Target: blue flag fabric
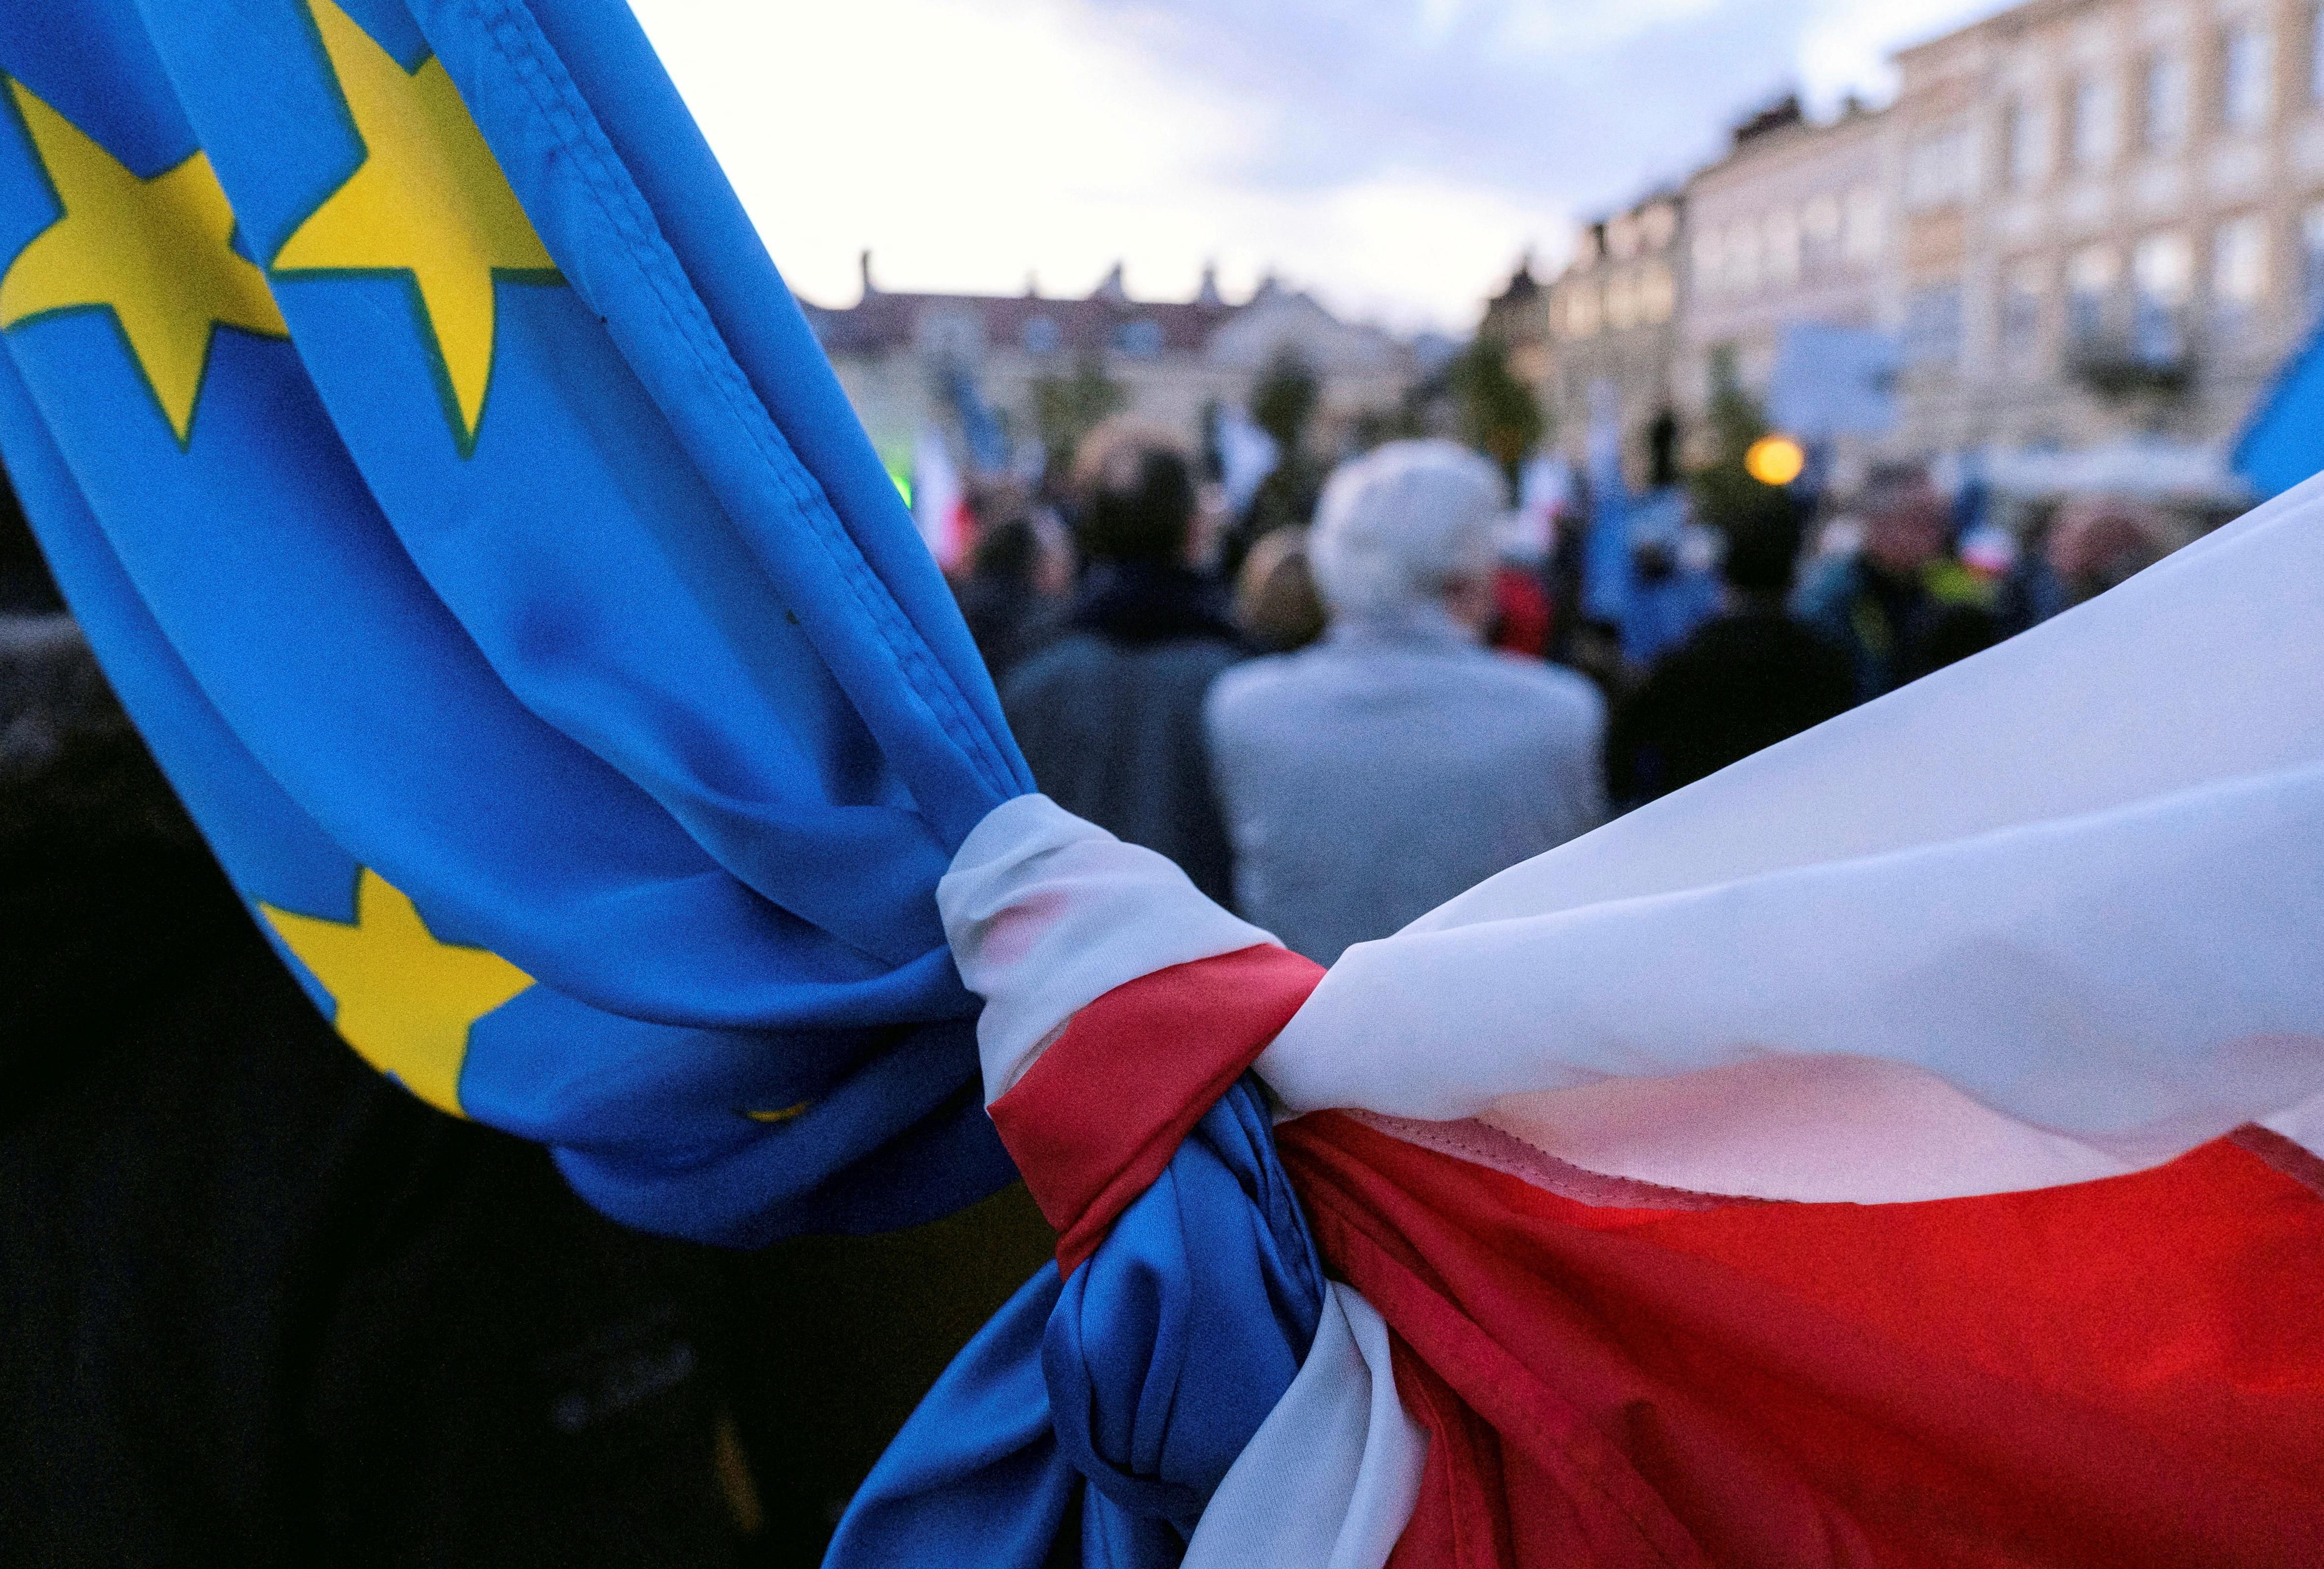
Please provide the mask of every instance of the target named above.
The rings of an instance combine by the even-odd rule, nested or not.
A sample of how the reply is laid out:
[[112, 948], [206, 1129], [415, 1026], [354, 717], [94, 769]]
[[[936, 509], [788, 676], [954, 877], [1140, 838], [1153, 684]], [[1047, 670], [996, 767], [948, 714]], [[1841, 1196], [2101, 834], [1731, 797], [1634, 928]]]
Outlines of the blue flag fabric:
[[2324, 470], [2324, 323], [2319, 323], [2299, 350], [2290, 355], [2239, 432], [2231, 454], [2232, 471], [2261, 496], [2278, 495]]
[[[621, 0], [63, 0], [0, 14], [0, 448], [69, 599], [138, 725], [263, 927], [355, 1050], [433, 1103], [550, 1144], [579, 1191], [621, 1220], [743, 1244], [792, 1230], [879, 1228], [945, 1212], [999, 1186], [1010, 1172], [978, 1095], [973, 1010], [944, 944], [933, 887], [970, 828], [1030, 782], [947, 592], [797, 310]], [[838, 1563], [1167, 1565], [1305, 1356], [1323, 1305], [1323, 1275], [1253, 1086], [1234, 1089], [1070, 1281], [1045, 1269], [953, 1369], [860, 1496], [835, 1550]]]
[[1591, 619], [1624, 627], [1630, 617], [1635, 586], [1628, 512], [1631, 502], [1622, 470], [1618, 432], [1610, 429], [1593, 429], [1587, 473], [1591, 521], [1585, 542], [1582, 592], [1583, 613]]
[[1167, 1569], [1177, 1563], [1213, 1492], [1291, 1383], [1313, 1341], [1323, 1306], [1323, 1274], [1303, 1214], [1276, 1153], [1263, 1096], [1248, 1075], [1197, 1125], [1157, 1182], [1126, 1210], [1094, 1254], [1064, 1281], [1046, 1268], [1013, 1298], [944, 1374], [854, 1498], [825, 1562], [826, 1569], [970, 1564], [984, 1569], [1037, 1569], [1064, 1562], [1101, 1569]]
[[[1686, 518], [1685, 496], [1674, 488], [1632, 495], [1624, 475], [1618, 413], [1612, 389], [1601, 383], [1592, 389], [1596, 407], [1589, 444], [1590, 525], [1583, 562], [1582, 603], [1584, 615], [1619, 629], [1624, 659], [1640, 669], [1683, 640], [1718, 608], [1719, 586], [1708, 572], [1680, 561], [1680, 535]], [[1652, 577], [1639, 569], [1640, 551], [1653, 549], [1664, 558], [1665, 568]]]
[[937, 1214], [999, 1186], [1010, 1170], [977, 1096], [973, 1013], [945, 946], [932, 888], [971, 826], [1030, 782], [946, 591], [802, 319], [622, 0], [55, 0], [0, 12], [0, 447], [66, 594], [129, 709], [248, 902], [353, 1047], [432, 1103], [552, 1145], [571, 1181], [604, 1210], [646, 1228], [743, 1243], [802, 1228], [875, 1228]]

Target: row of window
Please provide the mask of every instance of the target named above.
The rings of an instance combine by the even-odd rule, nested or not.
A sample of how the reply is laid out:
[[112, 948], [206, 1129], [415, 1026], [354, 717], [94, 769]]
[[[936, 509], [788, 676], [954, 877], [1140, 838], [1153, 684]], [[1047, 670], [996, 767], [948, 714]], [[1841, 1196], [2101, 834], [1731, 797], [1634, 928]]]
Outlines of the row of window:
[[[2094, 69], [2074, 78], [2063, 95], [2020, 94], [2003, 110], [2001, 168], [2008, 183], [2020, 189], [2039, 185], [2057, 170], [2061, 151], [2069, 167], [2088, 172], [2107, 169], [2130, 147], [2165, 155], [2183, 149], [2195, 129], [2194, 65], [2182, 47], [2164, 47], [2143, 58], [2127, 85], [2117, 69]], [[2226, 24], [2220, 32], [2211, 107], [2215, 125], [2231, 133], [2263, 130], [2275, 115], [2278, 78], [2275, 35], [2263, 21], [2244, 18]], [[1960, 199], [1975, 193], [1975, 145], [1965, 126], [1934, 132], [1915, 143], [1907, 160], [1907, 200], [1917, 207]], [[2324, 104], [2324, 5], [2310, 14], [2306, 97]]]
[[[1113, 335], [1113, 348], [1133, 357], [1149, 358], [1160, 355], [1165, 346], [1165, 334], [1160, 323], [1150, 318], [1139, 318], [1118, 325]], [[1065, 345], [1062, 327], [1051, 317], [1036, 316], [1026, 320], [1020, 334], [1021, 347], [1028, 355], [1044, 357], [1058, 354]]]
[[1566, 338], [1588, 338], [1601, 330], [1624, 331], [1638, 326], [1659, 326], [1671, 320], [1676, 310], [1676, 284], [1670, 269], [1660, 263], [1652, 263], [1615, 273], [1600, 283], [1593, 280], [1570, 280], [1561, 284], [1553, 300], [1553, 329]]
[[1584, 269], [1599, 261], [1609, 259], [1618, 263], [1636, 259], [1639, 254], [1665, 249], [1676, 235], [1679, 219], [1678, 208], [1670, 201], [1655, 201], [1639, 209], [1618, 215], [1584, 232], [1576, 263]]
[[[2194, 237], [2173, 228], [2144, 235], [2125, 254], [2113, 245], [2091, 245], [2070, 254], [2061, 270], [2046, 260], [2029, 260], [2012, 266], [2002, 280], [1998, 326], [2004, 356], [2021, 366], [2039, 359], [2044, 345], [2044, 325], [2053, 292], [2062, 296], [2061, 333], [2073, 353], [2098, 352], [2116, 345], [2136, 358], [2161, 365], [2184, 356], [2198, 295], [2199, 255]], [[2266, 215], [2250, 214], [2224, 221], [2209, 236], [2206, 302], [2214, 339], [2230, 343], [2251, 328], [2273, 293], [2277, 237]], [[1959, 364], [1963, 347], [1964, 294], [1959, 282], [1942, 282], [1914, 291], [1907, 300], [1904, 341], [1907, 361], [1923, 366]], [[2301, 288], [2310, 311], [2324, 309], [2324, 202], [2307, 211], [2298, 235]]]
[[1844, 268], [1868, 268], [1879, 262], [1886, 242], [1886, 209], [1877, 187], [1865, 184], [1845, 193], [1823, 192], [1795, 207], [1780, 208], [1763, 216], [1702, 228], [1692, 241], [1692, 280], [1698, 293], [1706, 297], [1747, 296], [1768, 288], [1785, 289]]

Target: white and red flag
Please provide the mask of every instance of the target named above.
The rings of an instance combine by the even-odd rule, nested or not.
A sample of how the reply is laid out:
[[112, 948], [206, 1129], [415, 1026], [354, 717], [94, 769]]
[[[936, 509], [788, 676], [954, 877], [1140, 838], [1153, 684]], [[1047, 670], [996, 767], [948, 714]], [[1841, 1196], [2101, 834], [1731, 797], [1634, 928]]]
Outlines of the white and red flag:
[[2324, 1562], [2324, 490], [2311, 485], [2202, 541], [2094, 603], [1507, 872], [1324, 973], [1200, 899], [1168, 865], [1029, 797], [1003, 805], [965, 843], [941, 896], [964, 976], [990, 1001], [980, 1032], [994, 1118], [1061, 1233], [1068, 1274], [1246, 1066], [1280, 1103], [1276, 1139], [1332, 1278], [1333, 1304], [1298, 1377], [1209, 1501], [1185, 1561], [1331, 1565], [2304, 1564]]

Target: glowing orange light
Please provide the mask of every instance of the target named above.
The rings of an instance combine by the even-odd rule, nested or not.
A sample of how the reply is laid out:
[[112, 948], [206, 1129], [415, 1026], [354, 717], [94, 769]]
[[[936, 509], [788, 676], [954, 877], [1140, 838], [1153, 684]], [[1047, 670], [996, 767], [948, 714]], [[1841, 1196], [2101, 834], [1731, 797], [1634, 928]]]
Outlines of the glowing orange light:
[[1805, 467], [1805, 454], [1798, 442], [1783, 436], [1766, 436], [1753, 443], [1745, 455], [1744, 466], [1750, 476], [1765, 485], [1775, 486], [1788, 485], [1798, 477]]

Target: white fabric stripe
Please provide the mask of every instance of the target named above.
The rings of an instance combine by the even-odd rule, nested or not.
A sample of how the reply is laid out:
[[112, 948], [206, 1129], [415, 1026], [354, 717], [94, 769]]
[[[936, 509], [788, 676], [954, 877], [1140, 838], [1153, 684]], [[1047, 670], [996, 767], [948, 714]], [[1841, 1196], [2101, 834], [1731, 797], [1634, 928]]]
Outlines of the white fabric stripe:
[[937, 900], [954, 957], [966, 986], [987, 1000], [977, 1030], [988, 1104], [1014, 1084], [1075, 1011], [1117, 986], [1164, 968], [1276, 941], [1214, 904], [1166, 856], [1129, 844], [1064, 810], [1046, 796], [1031, 795], [1004, 802], [973, 829], [938, 886]]
[[2324, 761], [2324, 476], [2319, 476], [2097, 598], [2015, 639], [1818, 727], [1497, 876], [1411, 924], [1406, 932], [1439, 930], [1730, 881], [1789, 867], [1873, 855], [2058, 817], [2085, 815], [2205, 784]]
[[1332, 1281], [1314, 1343], [1294, 1381], [1222, 1481], [1188, 1545], [1184, 1569], [1381, 1569], [1416, 1504], [1428, 1439], [1396, 1395], [1387, 1328], [1378, 1314], [1352, 1288]]
[[[987, 999], [978, 1034], [989, 1103], [1016, 1082], [1076, 1011], [1116, 986], [1162, 969], [1276, 940], [1211, 903], [1167, 857], [1123, 843], [1039, 795], [1005, 802], [973, 831], [938, 889], [939, 904], [964, 983]], [[1185, 1562], [1194, 1569], [1265, 1564], [1288, 1569], [1381, 1569], [1416, 1501], [1427, 1438], [1397, 1398], [1385, 1324], [1351, 1288], [1331, 1281], [1314, 1343], [1291, 1386], [1230, 1472], [1199, 1526]]]
[[[1574, 1165], [1669, 1186], [1782, 1197], [1881, 1201], [2033, 1187], [2151, 1164], [2249, 1119], [2310, 1140], [2324, 1118], [2295, 1108], [2324, 1087], [2324, 482], [2314, 483], [2070, 614], [1494, 879], [1387, 940], [1350, 950], [1258, 1067], [1294, 1112], [1342, 1104], [1424, 1120], [1476, 1115]], [[1969, 1140], [1949, 1154], [1944, 1124]]]
[[[1394, 1115], [1438, 1120], [1476, 1115], [1506, 1095], [1741, 1064], [1776, 1052], [1862, 1057], [1923, 1067], [2002, 1113], [2131, 1157], [2162, 1158], [2324, 1091], [2324, 965], [2293, 959], [2324, 952], [2324, 765], [2169, 797], [2160, 803], [1886, 856], [1791, 870], [1723, 886], [1403, 937], [1351, 950], [1323, 984], [1354, 1000], [1302, 1013], [1261, 1064], [1271, 1085], [1295, 1111], [1347, 1103]], [[1461, 1041], [1429, 1050], [1443, 1024], [1456, 997]], [[1327, 1020], [1323, 1049], [1302, 1049]]]

